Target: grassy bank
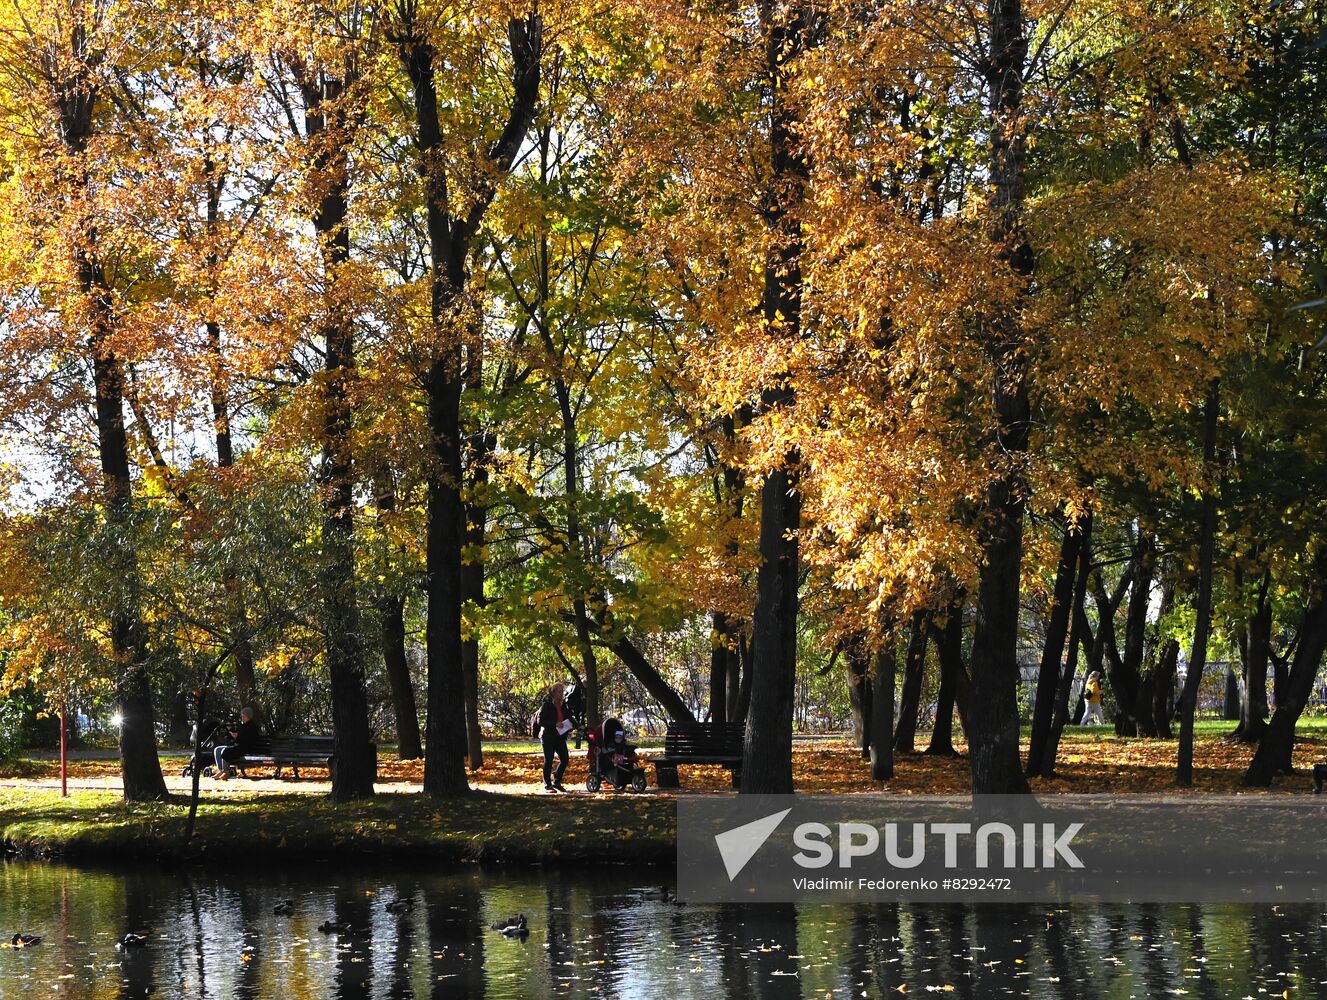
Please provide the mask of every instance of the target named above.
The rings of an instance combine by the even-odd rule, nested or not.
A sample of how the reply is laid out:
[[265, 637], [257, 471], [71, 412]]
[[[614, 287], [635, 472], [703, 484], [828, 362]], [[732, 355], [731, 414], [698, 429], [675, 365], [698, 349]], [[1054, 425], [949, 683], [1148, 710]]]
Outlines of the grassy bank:
[[[614, 860], [626, 863], [672, 863], [674, 855], [674, 811], [672, 798], [587, 796], [538, 798], [478, 792], [456, 802], [437, 803], [416, 795], [383, 795], [368, 801], [337, 805], [320, 797], [292, 794], [202, 800], [189, 858], [207, 861], [253, 864], [304, 861], [452, 863], [470, 862], [575, 864]], [[78, 792], [65, 799], [50, 790], [0, 790], [0, 836], [7, 851], [31, 857], [56, 857], [73, 861], [146, 860], [178, 856], [187, 817], [187, 803], [127, 805], [113, 792]]]

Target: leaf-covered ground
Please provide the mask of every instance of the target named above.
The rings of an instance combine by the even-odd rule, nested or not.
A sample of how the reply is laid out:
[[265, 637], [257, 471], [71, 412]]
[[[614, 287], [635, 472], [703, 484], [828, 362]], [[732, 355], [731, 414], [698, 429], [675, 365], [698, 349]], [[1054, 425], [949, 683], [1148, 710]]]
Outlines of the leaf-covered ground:
[[[1034, 789], [1053, 792], [1122, 793], [1172, 792], [1177, 741], [1116, 738], [1108, 729], [1071, 729], [1064, 733], [1056, 779], [1033, 781]], [[895, 777], [886, 783], [872, 782], [868, 765], [847, 738], [798, 739], [794, 748], [794, 773], [800, 792], [843, 793], [888, 791], [903, 794], [962, 794], [970, 789], [966, 757], [934, 757], [924, 753], [897, 755]], [[1230, 723], [1203, 722], [1195, 744], [1194, 793], [1236, 793], [1254, 748], [1227, 740]], [[471, 774], [475, 787], [505, 794], [543, 794], [542, 757], [535, 744], [512, 741], [486, 745], [484, 768]], [[201, 785], [206, 796], [270, 792], [325, 792], [329, 786], [325, 769], [303, 769], [299, 781], [287, 776], [274, 781], [272, 768], [252, 769], [249, 778], [227, 781], [204, 779]], [[1301, 773], [1278, 780], [1275, 791], [1302, 793], [1311, 790], [1311, 764], [1327, 760], [1327, 731], [1309, 719], [1296, 747], [1295, 764]], [[422, 761], [401, 761], [390, 751], [382, 752], [379, 763], [379, 788], [384, 791], [415, 792], [423, 778]], [[58, 779], [58, 765], [53, 759], [25, 760], [0, 773], [0, 785], [11, 787], [50, 787]], [[76, 788], [118, 789], [118, 761], [112, 758], [74, 760], [69, 773]], [[680, 770], [683, 791], [720, 791], [730, 787], [728, 771], [718, 767], [690, 766]], [[586, 753], [573, 749], [564, 784], [585, 796]], [[173, 792], [187, 792], [189, 782], [180, 776], [183, 758], [171, 757], [162, 762]], [[644, 761], [661, 751], [647, 744], [640, 752]], [[916, 745], [925, 749], [930, 734], [921, 733]], [[646, 767], [653, 795], [654, 768]]]

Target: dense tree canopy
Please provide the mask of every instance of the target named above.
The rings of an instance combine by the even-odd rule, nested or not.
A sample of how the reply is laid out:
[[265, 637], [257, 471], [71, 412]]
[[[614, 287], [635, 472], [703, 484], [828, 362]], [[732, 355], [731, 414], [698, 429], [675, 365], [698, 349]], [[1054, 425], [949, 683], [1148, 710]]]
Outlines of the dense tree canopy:
[[[163, 794], [155, 743], [188, 727], [188, 697], [217, 662], [226, 696], [257, 707], [271, 728], [334, 731], [337, 798], [372, 794], [368, 741], [378, 732], [425, 762], [427, 794], [463, 795], [485, 731], [522, 730], [540, 689], [560, 678], [582, 685], [590, 723], [609, 712], [746, 724], [745, 791], [790, 791], [793, 724], [855, 722], [880, 779], [933, 699], [939, 753], [959, 712], [976, 791], [1024, 791], [1026, 775], [1049, 773], [1083, 673], [1105, 672], [1117, 731], [1142, 738], [1191, 729], [1206, 661], [1236, 662], [1242, 740], [1261, 742], [1247, 781], [1263, 785], [1284, 768], [1327, 641], [1327, 462], [1322, 335], [1327, 197], [1323, 6], [1232, 2], [767, 0], [754, 4], [373, 0], [162, 4], [153, 0], [21, 0], [0, 14], [0, 429], [5, 447], [0, 565], [3, 690], [40, 692], [49, 707], [115, 703], [127, 796]], [[1018, 725], [1031, 719], [1032, 752], [1020, 758]]]

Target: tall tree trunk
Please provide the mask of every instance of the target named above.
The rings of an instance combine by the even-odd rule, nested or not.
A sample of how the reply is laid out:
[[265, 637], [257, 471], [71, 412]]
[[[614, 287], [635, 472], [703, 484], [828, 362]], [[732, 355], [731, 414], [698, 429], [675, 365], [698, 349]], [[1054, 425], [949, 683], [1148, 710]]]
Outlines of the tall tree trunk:
[[1136, 677], [1136, 689], [1132, 704], [1126, 711], [1118, 691], [1115, 696], [1122, 712], [1127, 711], [1133, 722], [1133, 732], [1120, 731], [1121, 736], [1155, 736], [1157, 731], [1152, 716], [1152, 695], [1157, 686], [1154, 671], [1144, 677], [1144, 663], [1148, 653], [1148, 610], [1152, 603], [1152, 589], [1156, 574], [1156, 538], [1140, 524], [1139, 537], [1135, 546], [1135, 574], [1129, 596], [1129, 607], [1124, 627], [1124, 674]]
[[115, 578], [119, 581], [110, 623], [112, 651], [117, 663], [115, 689], [117, 710], [120, 717], [119, 745], [124, 798], [128, 801], [144, 801], [165, 798], [167, 793], [157, 753], [154, 710], [148, 673], [150, 660], [145, 626], [141, 617], [137, 554], [132, 540], [132, 489], [123, 414], [123, 396], [119, 360], [105, 344], [112, 329], [110, 296], [99, 266], [83, 260], [79, 269], [80, 287], [98, 313], [89, 343], [93, 356], [96, 422], [100, 460], [105, 488], [107, 514], [115, 539], [107, 555], [115, 569]]
[[1162, 672], [1165, 663], [1162, 656], [1165, 644], [1160, 635], [1161, 622], [1170, 611], [1173, 601], [1173, 587], [1166, 578], [1158, 574], [1160, 597], [1157, 620], [1145, 626], [1143, 675], [1139, 687], [1138, 699], [1135, 711], [1139, 735], [1150, 738], [1160, 738], [1169, 732], [1168, 724], [1159, 727], [1155, 706], [1157, 702], [1159, 687], [1168, 682], [1163, 679]]
[[[712, 657], [711, 684], [711, 716], [716, 721], [745, 721], [745, 712], [738, 713], [742, 678], [744, 622], [732, 619], [726, 612], [716, 611], [713, 615], [715, 645]], [[742, 470], [730, 462], [726, 453], [721, 453], [718, 459], [721, 473], [714, 476], [716, 497], [719, 506], [728, 508], [728, 526], [743, 519], [745, 478]], [[750, 415], [745, 407], [736, 415], [724, 415], [720, 423], [726, 446], [731, 450], [736, 444], [739, 421], [744, 425], [749, 422]], [[724, 549], [726, 559], [734, 563], [740, 551], [738, 539], [730, 534]]]
[[[1087, 660], [1086, 666], [1088, 671], [1103, 671], [1104, 638], [1100, 628], [1094, 633], [1086, 615], [1086, 597], [1084, 600], [1077, 604], [1073, 610], [1074, 622], [1079, 628], [1082, 638], [1082, 648]], [[1108, 599], [1097, 606], [1099, 619], [1105, 612], [1102, 608], [1111, 608]]]
[[1272, 665], [1273, 701], [1277, 707], [1285, 703], [1287, 695], [1287, 688], [1289, 681], [1289, 661], [1286, 655], [1277, 655], [1274, 651], [1269, 651], [1269, 655]]
[[1046, 633], [1038, 676], [1026, 769], [1026, 773], [1030, 778], [1040, 773], [1051, 728], [1066, 639], [1069, 629], [1077, 563], [1082, 539], [1081, 527], [1068, 522], [1063, 533], [1052, 596], [1051, 612], [1046, 624]]
[[590, 630], [590, 617], [585, 599], [581, 596], [573, 598], [573, 612], [576, 622], [577, 643], [581, 657], [583, 675], [582, 682], [586, 695], [586, 717], [583, 721], [588, 728], [598, 724], [602, 717], [598, 664]]
[[1249, 619], [1241, 645], [1243, 677], [1240, 694], [1240, 722], [1235, 734], [1241, 742], [1254, 743], [1260, 740], [1267, 727], [1267, 681], [1272, 623], [1272, 610], [1270, 598], [1270, 572], [1264, 571], [1259, 581], [1255, 608]]
[[[1103, 670], [1118, 706], [1115, 722], [1117, 735], [1136, 735], [1136, 726], [1131, 715], [1131, 706], [1137, 698], [1138, 678], [1125, 676], [1125, 667], [1117, 639], [1116, 616], [1137, 566], [1132, 559], [1112, 594], [1107, 592], [1100, 571], [1092, 573], [1091, 586], [1098, 613], [1097, 631], [1092, 646], [1092, 670]], [[1127, 716], [1121, 721], [1120, 715]]]
[[1175, 718], [1175, 702], [1179, 649], [1178, 639], [1167, 639], [1161, 650], [1157, 685], [1155, 689], [1152, 708], [1155, 725], [1159, 738], [1168, 739], [1173, 735], [1171, 725]]
[[1147, 673], [1142, 677], [1139, 687], [1138, 700], [1135, 706], [1135, 716], [1137, 723], [1137, 735], [1146, 738], [1156, 738], [1158, 734], [1156, 730], [1151, 708], [1157, 681], [1155, 670]]
[[1282, 700], [1278, 700], [1277, 707], [1246, 773], [1243, 783], [1246, 787], [1269, 787], [1276, 774], [1290, 771], [1292, 767], [1295, 726], [1308, 701], [1327, 645], [1327, 545], [1317, 551], [1314, 559], [1308, 604], [1304, 613], [1297, 644]]
[[742, 639], [739, 645], [739, 656], [740, 676], [736, 694], [735, 705], [731, 721], [745, 725], [750, 705], [753, 669], [752, 670], [753, 652], [753, 644], [749, 641]]
[[1139, 735], [1142, 672], [1148, 609], [1150, 605], [1155, 568], [1155, 541], [1149, 531], [1140, 523], [1132, 563], [1133, 572], [1126, 615], [1124, 649], [1120, 665], [1111, 681], [1119, 713], [1116, 720], [1117, 735], [1132, 736]]
[[[745, 747], [741, 792], [749, 794], [793, 793], [792, 728], [796, 664], [801, 500], [796, 483], [796, 455], [788, 454], [780, 467], [766, 474], [762, 482], [759, 539], [760, 560], [753, 625], [750, 700], [746, 716]], [[795, 5], [775, 11], [767, 2], [760, 7], [771, 104], [770, 150], [773, 191], [765, 214], [773, 236], [764, 271], [763, 320], [767, 336], [780, 341], [801, 337], [803, 231], [798, 212], [805, 195], [808, 167], [800, 154], [794, 112], [788, 101], [788, 62], [801, 55], [809, 42], [811, 12]], [[761, 410], [768, 415], [794, 403], [793, 388], [786, 383], [766, 388], [761, 397]]]
[[[1153, 736], [1168, 739], [1171, 735], [1171, 723], [1174, 713], [1175, 688], [1179, 651], [1178, 642], [1172, 638], [1162, 640], [1158, 637], [1155, 665], [1151, 674], [1153, 681], [1148, 711], [1152, 720]], [[1175, 589], [1171, 580], [1163, 577], [1158, 617], [1158, 625], [1168, 616], [1173, 608]]]
[[1080, 609], [1080, 613], [1073, 615], [1073, 622], [1068, 639], [1068, 656], [1058, 679], [1053, 720], [1043, 751], [1038, 773], [1045, 778], [1053, 777], [1062, 733], [1068, 719], [1068, 709], [1070, 693], [1077, 675], [1079, 654], [1085, 640], [1086, 615], [1081, 610], [1085, 600], [1091, 561], [1091, 537], [1093, 517], [1090, 511], [1085, 514], [1080, 530], [1082, 535], [1077, 554], [1078, 563], [1074, 575], [1075, 581], [1071, 601], [1073, 607]]
[[[112, 544], [103, 555], [118, 586], [110, 613], [111, 650], [116, 661], [115, 700], [120, 719], [119, 744], [123, 794], [127, 802], [163, 799], [167, 792], [157, 753], [154, 710], [148, 672], [150, 660], [140, 601], [138, 555], [132, 539], [133, 497], [124, 414], [124, 387], [120, 361], [111, 346], [116, 323], [113, 297], [102, 265], [96, 260], [97, 241], [95, 221], [86, 218], [80, 222], [84, 237], [72, 262], [88, 332], [88, 349], [92, 359], [95, 420], [107, 520], [111, 527]], [[88, 44], [85, 25], [71, 25], [73, 77], [48, 79], [56, 98], [61, 138], [73, 161], [71, 200], [80, 201], [88, 185], [85, 163], [99, 93], [95, 83], [87, 78], [84, 47]]]
[[1232, 664], [1226, 664], [1226, 679], [1223, 709], [1223, 718], [1227, 721], [1238, 721], [1240, 717], [1240, 707], [1241, 697], [1240, 680]]
[[[1028, 361], [1018, 304], [1009, 302], [986, 317], [985, 339], [991, 362], [990, 397], [995, 428], [993, 453], [1002, 465], [987, 489], [979, 520], [982, 554], [970, 666], [971, 686], [968, 726], [973, 794], [1028, 792], [1019, 751], [1017, 639], [1026, 487], [1020, 461], [1027, 447], [1029, 426]], [[1021, 0], [991, 0], [987, 8], [990, 45], [986, 68], [989, 107], [988, 238], [1002, 262], [1019, 281], [1031, 278], [1035, 259], [1023, 227], [1026, 139], [1022, 101], [1027, 45]]]
[[427, 709], [424, 791], [433, 798], [467, 794], [465, 690], [462, 620], [466, 589], [463, 579], [463, 548], [467, 527], [461, 488], [465, 471], [460, 410], [463, 387], [463, 355], [460, 331], [467, 311], [466, 282], [470, 247], [496, 192], [493, 178], [508, 172], [532, 123], [538, 102], [543, 41], [543, 22], [538, 15], [508, 21], [508, 40], [513, 63], [511, 112], [499, 138], [485, 154], [491, 177], [481, 181], [477, 197], [463, 199], [465, 215], [452, 216], [434, 65], [437, 55], [413, 5], [402, 5], [397, 48], [412, 88], [416, 144], [424, 190], [430, 261], [430, 311], [435, 347], [424, 380], [432, 460], [426, 495]]
[[[323, 503], [321, 587], [327, 663], [330, 680], [335, 759], [332, 771], [332, 799], [341, 802], [372, 795], [376, 776], [370, 738], [355, 572], [355, 510], [350, 391], [355, 369], [354, 325], [332, 292], [327, 296], [328, 316], [325, 322], [325, 378], [321, 403], [323, 408], [321, 469], [319, 475]], [[323, 192], [313, 222], [322, 250], [324, 278], [330, 290], [338, 284], [338, 274], [350, 260], [350, 240], [347, 222], [350, 175], [345, 130], [349, 124], [343, 104], [348, 81], [320, 71], [316, 78], [301, 82], [306, 104], [305, 123], [309, 142], [315, 147], [314, 164]]]
[[[234, 454], [230, 422], [230, 408], [229, 397], [219, 372], [214, 376], [210, 394], [213, 415], [214, 435], [217, 458], [217, 468], [222, 469], [232, 468], [234, 464]], [[221, 329], [216, 321], [208, 321], [206, 325], [209, 352], [213, 358], [213, 363], [219, 370], [222, 364]]]
[[[943, 627], [933, 630], [932, 637], [936, 648], [940, 669], [940, 681], [935, 722], [930, 743], [925, 753], [934, 756], [958, 756], [953, 744], [953, 717], [957, 702], [957, 695], [964, 671], [962, 647], [963, 624], [962, 619], [963, 600], [961, 598], [950, 606], [948, 617]], [[965, 707], [960, 709], [960, 716], [965, 715]]]
[[[1231, 665], [1227, 682], [1225, 714], [1238, 723], [1228, 738], [1241, 743], [1246, 705], [1245, 691], [1250, 668], [1249, 658], [1251, 614], [1248, 620], [1241, 622], [1232, 622], [1234, 643], [1239, 657], [1239, 668], [1237, 673]], [[1244, 596], [1244, 583], [1241, 564], [1237, 558], [1234, 569], [1233, 580], [1235, 594]], [[1233, 716], [1231, 703], [1232, 693], [1234, 698], [1233, 707]]]
[[1180, 712], [1181, 729], [1175, 783], [1178, 788], [1192, 787], [1194, 721], [1199, 687], [1206, 664], [1212, 612], [1212, 583], [1216, 525], [1215, 461], [1219, 403], [1219, 380], [1213, 379], [1209, 385], [1204, 410], [1204, 484], [1202, 493], [1200, 539], [1198, 557], [1198, 590], [1196, 602], [1193, 644], [1181, 697]]
[[845, 659], [849, 688], [850, 704], [854, 727], [854, 738], [861, 751], [863, 760], [870, 760], [872, 697], [873, 692], [870, 675], [870, 656], [865, 636], [855, 636], [845, 644]]
[[915, 754], [915, 741], [925, 669], [928, 628], [925, 616], [919, 612], [912, 619], [905, 655], [904, 682], [900, 700], [894, 738], [894, 754]]
[[870, 742], [869, 751], [872, 779], [880, 782], [893, 778], [893, 724], [895, 704], [895, 691], [896, 657], [893, 636], [884, 641], [875, 655], [874, 669], [872, 673], [872, 708], [869, 727]]
[[[397, 735], [398, 757], [402, 760], [419, 760], [423, 754], [414, 687], [410, 672], [406, 649], [405, 602], [403, 597], [384, 588], [377, 597], [380, 647], [391, 693]], [[384, 520], [389, 520], [396, 507], [396, 494], [390, 470], [383, 468], [375, 481], [375, 503]], [[383, 524], [384, 535], [388, 526]]]
[[728, 658], [728, 684], [726, 703], [728, 708], [727, 722], [745, 722], [745, 711], [741, 701], [741, 697], [744, 657], [745, 639], [739, 630], [735, 630], [733, 636], [734, 646]]
[[406, 630], [404, 612], [404, 601], [400, 596], [387, 593], [378, 598], [381, 649], [392, 698], [397, 735], [398, 755], [401, 760], [418, 760], [423, 754], [414, 688], [406, 652]]
[[792, 765], [792, 721], [796, 663], [798, 592], [798, 544], [795, 533], [800, 522], [800, 499], [787, 472], [780, 470], [766, 476], [762, 489], [760, 547], [761, 562], [757, 579], [757, 595], [753, 629], [753, 653], [741, 792], [756, 794], [790, 794], [793, 790]]
[[413, 86], [417, 144], [424, 179], [431, 272], [430, 312], [437, 346], [424, 380], [433, 468], [426, 485], [426, 602], [427, 709], [424, 792], [437, 798], [469, 792], [464, 759], [466, 746], [462, 637], [464, 508], [461, 497], [462, 463], [460, 414], [462, 354], [456, 314], [463, 306], [467, 249], [447, 212], [448, 196], [443, 165], [436, 161], [442, 141], [433, 64], [434, 52], [421, 33], [411, 40], [405, 62]]
[[709, 686], [710, 718], [712, 722], [726, 722], [728, 718], [728, 698], [730, 671], [730, 660], [734, 652], [728, 645], [730, 628], [726, 615], [722, 612], [714, 612], [712, 616], [711, 651]]
[[[426, 567], [427, 735], [425, 766], [425, 793], [435, 796], [463, 794], [469, 790], [465, 766], [466, 740], [462, 633], [464, 509], [459, 486], [462, 472], [459, 414], [461, 385], [455, 371], [459, 366], [459, 350], [449, 351], [431, 365], [427, 377], [428, 421], [436, 470], [429, 478], [427, 490]], [[446, 324], [446, 306], [437, 306], [435, 323]]]

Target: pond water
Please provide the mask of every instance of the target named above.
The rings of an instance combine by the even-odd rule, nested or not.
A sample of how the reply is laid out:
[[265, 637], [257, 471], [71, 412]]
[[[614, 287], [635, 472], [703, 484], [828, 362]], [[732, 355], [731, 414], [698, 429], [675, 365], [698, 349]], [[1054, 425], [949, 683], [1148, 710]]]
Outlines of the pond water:
[[[859, 997], [893, 998], [944, 993], [966, 998], [1291, 997], [1327, 995], [1327, 913], [1314, 906], [1088, 906], [1065, 909], [1000, 905], [750, 906], [679, 906], [652, 870], [415, 872], [340, 869], [333, 867], [108, 871], [9, 861], [0, 865], [0, 932], [42, 934], [37, 947], [0, 950], [0, 999], [38, 997], [305, 998], [608, 997], [651, 1000]], [[504, 937], [489, 927], [518, 913], [527, 915], [530, 933], [524, 940]], [[148, 936], [144, 947], [117, 951], [115, 944], [127, 931]], [[329, 918], [350, 926], [350, 932], [321, 934], [317, 926]], [[414, 902], [412, 911], [394, 916], [384, 905], [398, 898]], [[276, 915], [273, 906], [293, 899], [293, 915]]]

